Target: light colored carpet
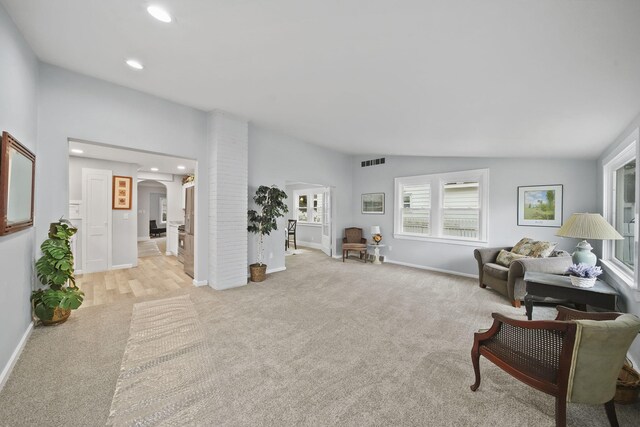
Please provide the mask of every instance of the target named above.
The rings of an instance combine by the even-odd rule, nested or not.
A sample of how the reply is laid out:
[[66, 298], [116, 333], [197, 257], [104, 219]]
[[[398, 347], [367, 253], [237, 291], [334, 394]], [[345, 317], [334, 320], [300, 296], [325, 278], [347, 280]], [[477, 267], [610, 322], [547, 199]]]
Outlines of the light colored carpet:
[[[287, 257], [287, 271], [269, 275], [265, 282], [221, 292], [205, 288], [180, 289], [175, 295], [189, 294], [204, 330], [209, 351], [209, 362], [214, 370], [212, 385], [215, 392], [201, 421], [219, 425], [356, 425], [475, 426], [554, 425], [554, 399], [519, 382], [482, 358], [483, 383], [475, 394], [468, 389], [474, 378], [470, 357], [473, 332], [491, 325], [491, 311], [524, 319], [524, 309], [513, 309], [502, 296], [477, 286], [477, 281], [387, 264], [377, 265], [350, 260], [344, 263], [312, 251], [298, 256]], [[107, 420], [129, 332], [132, 307], [139, 299], [76, 311], [64, 326], [35, 330], [0, 397], [0, 425], [103, 425]], [[603, 407], [569, 404], [568, 419], [569, 426], [607, 426]], [[622, 427], [637, 425], [640, 405], [616, 406]], [[554, 310], [536, 306], [534, 318], [551, 318]]]
[[292, 248], [289, 249], [285, 251], [285, 256], [298, 255], [300, 255], [309, 252], [309, 250], [300, 248], [296, 249]]
[[138, 249], [138, 257], [143, 257], [158, 256], [162, 255], [159, 249], [158, 245], [155, 240], [148, 240], [146, 241], [142, 241], [137, 243]]
[[204, 334], [196, 310], [188, 295], [134, 304], [129, 337], [123, 358], [122, 365], [110, 411], [108, 425], [121, 426], [178, 425], [195, 424], [202, 418], [197, 415], [206, 410], [209, 398], [215, 389], [211, 383], [213, 367], [208, 358], [209, 353]]

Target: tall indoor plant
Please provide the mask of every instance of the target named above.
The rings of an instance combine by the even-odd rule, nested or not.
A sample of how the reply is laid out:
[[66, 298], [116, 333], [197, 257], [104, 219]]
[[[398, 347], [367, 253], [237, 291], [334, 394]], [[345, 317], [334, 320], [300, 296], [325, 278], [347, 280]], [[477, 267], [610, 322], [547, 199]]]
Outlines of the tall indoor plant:
[[283, 200], [287, 198], [286, 193], [274, 185], [270, 187], [266, 186], [260, 186], [257, 190], [253, 198], [256, 205], [260, 207], [260, 211], [252, 210], [248, 210], [248, 231], [257, 234], [258, 238], [258, 259], [256, 263], [250, 265], [251, 280], [257, 282], [264, 281], [267, 267], [263, 262], [264, 258], [264, 249], [263, 240], [265, 235], [269, 235], [273, 230], [277, 230], [277, 218], [282, 217], [288, 212], [288, 208]]
[[75, 285], [74, 268], [74, 261], [69, 239], [78, 231], [68, 220], [60, 219], [59, 221], [50, 225], [49, 238], [43, 242], [41, 246], [42, 256], [36, 263], [37, 276], [40, 282], [49, 288], [39, 289], [32, 292], [31, 300], [34, 312], [44, 325], [51, 325], [65, 322], [68, 318], [72, 309], [76, 309], [82, 304], [84, 295], [82, 291]]

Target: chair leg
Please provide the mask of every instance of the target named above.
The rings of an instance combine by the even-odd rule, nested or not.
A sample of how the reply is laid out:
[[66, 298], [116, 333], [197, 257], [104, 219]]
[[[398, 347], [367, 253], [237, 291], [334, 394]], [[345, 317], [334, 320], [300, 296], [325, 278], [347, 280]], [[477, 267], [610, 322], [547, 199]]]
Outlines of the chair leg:
[[565, 395], [560, 397], [556, 397], [555, 407], [556, 411], [555, 410], [556, 427], [566, 427], [566, 399]]
[[471, 353], [471, 357], [475, 375], [475, 383], [469, 387], [472, 391], [476, 391], [479, 388], [481, 380], [479, 364], [479, 360], [480, 356], [479, 352], [474, 348]]
[[619, 427], [615, 407], [614, 400], [612, 399], [604, 404], [606, 413], [611, 427]]
[[345, 252], [348, 252], [344, 250], [342, 252], [342, 260], [344, 264], [345, 261]]
[[296, 251], [297, 249], [297, 244], [296, 233], [293, 234], [294, 240], [294, 247]]
[[479, 287], [484, 289], [484, 287], [485, 289], [487, 285], [483, 283], [481, 283], [480, 282]]

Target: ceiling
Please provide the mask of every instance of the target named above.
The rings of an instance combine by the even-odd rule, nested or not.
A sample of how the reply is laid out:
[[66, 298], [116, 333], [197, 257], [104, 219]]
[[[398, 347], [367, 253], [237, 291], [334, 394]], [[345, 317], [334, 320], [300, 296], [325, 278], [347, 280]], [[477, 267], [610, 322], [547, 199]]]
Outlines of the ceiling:
[[[450, 156], [510, 156], [595, 158], [640, 112], [640, 0], [401, 0], [325, 0], [321, 1], [279, 0], [160, 0], [152, 2], [166, 7], [176, 19], [171, 25], [158, 22], [146, 13], [147, 0], [1, 0], [40, 60], [204, 110], [220, 109], [248, 118], [253, 123], [347, 153]], [[130, 69], [124, 63], [127, 58], [137, 58], [146, 66], [141, 72]]]
[[[141, 151], [124, 149], [106, 145], [98, 144], [82, 141], [70, 140], [69, 143], [70, 156], [92, 158], [126, 163], [137, 164], [139, 172], [163, 173], [179, 175], [193, 174], [196, 166], [196, 161]], [[82, 150], [82, 153], [76, 153], [71, 150]], [[178, 169], [178, 166], [184, 166], [186, 169]], [[157, 171], [152, 171], [151, 168], [157, 168]]]

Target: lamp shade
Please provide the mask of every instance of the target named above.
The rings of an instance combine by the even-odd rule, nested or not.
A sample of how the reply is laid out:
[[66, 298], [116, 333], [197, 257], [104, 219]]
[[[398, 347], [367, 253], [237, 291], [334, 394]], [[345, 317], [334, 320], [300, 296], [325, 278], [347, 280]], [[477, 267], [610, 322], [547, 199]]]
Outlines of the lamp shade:
[[370, 231], [371, 235], [380, 234], [380, 227], [378, 226], [371, 226]]
[[584, 239], [607, 240], [620, 240], [624, 238], [599, 214], [595, 213], [574, 213], [561, 227], [556, 234], [557, 236]]

